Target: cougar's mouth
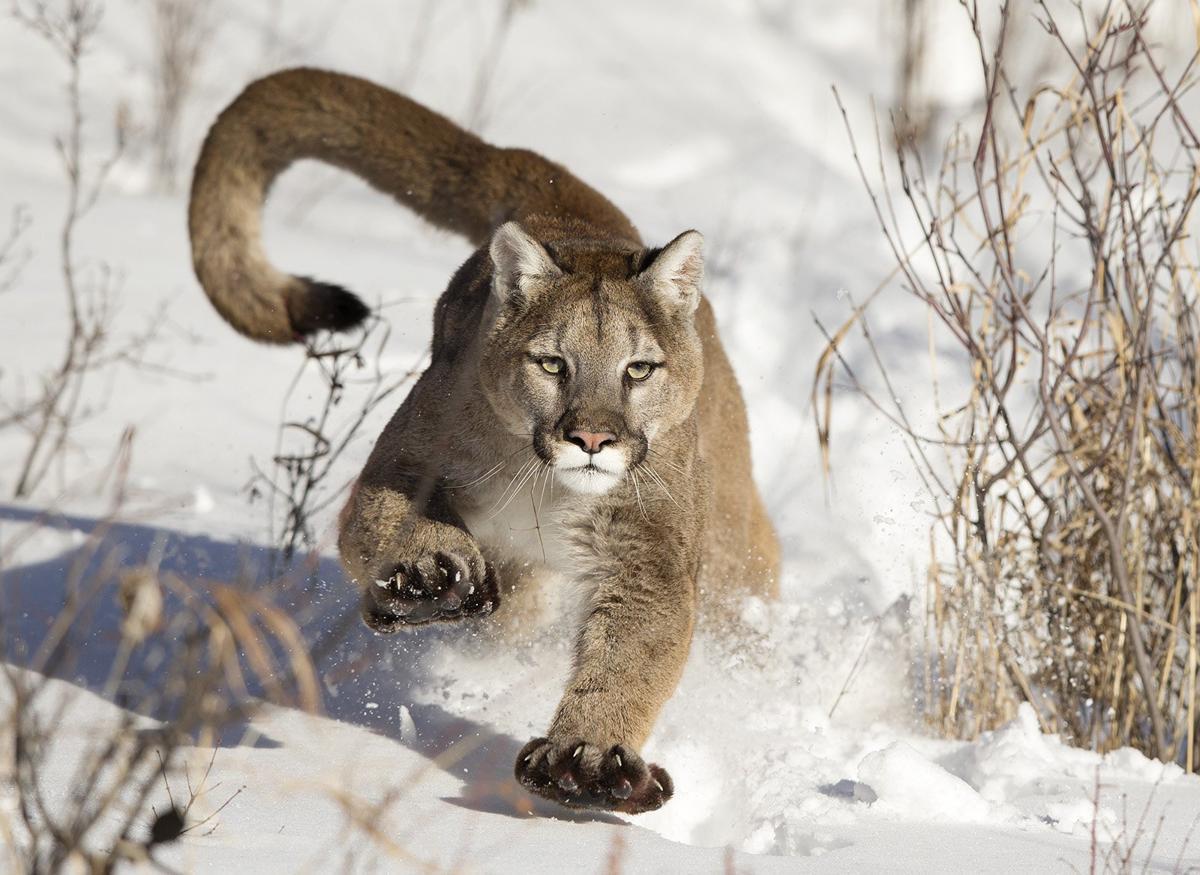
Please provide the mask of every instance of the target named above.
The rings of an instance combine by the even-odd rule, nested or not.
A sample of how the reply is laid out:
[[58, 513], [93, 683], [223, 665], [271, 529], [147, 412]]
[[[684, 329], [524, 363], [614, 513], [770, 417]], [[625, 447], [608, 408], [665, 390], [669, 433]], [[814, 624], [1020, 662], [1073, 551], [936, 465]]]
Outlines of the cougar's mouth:
[[557, 482], [576, 493], [591, 495], [600, 495], [609, 491], [621, 481], [623, 474], [605, 470], [594, 465], [586, 465], [572, 468], [563, 468], [556, 466]]
[[583, 494], [598, 495], [607, 492], [619, 483], [624, 476], [626, 468], [625, 454], [614, 449], [589, 454], [572, 445], [568, 445], [559, 449], [554, 464], [557, 481], [572, 491]]

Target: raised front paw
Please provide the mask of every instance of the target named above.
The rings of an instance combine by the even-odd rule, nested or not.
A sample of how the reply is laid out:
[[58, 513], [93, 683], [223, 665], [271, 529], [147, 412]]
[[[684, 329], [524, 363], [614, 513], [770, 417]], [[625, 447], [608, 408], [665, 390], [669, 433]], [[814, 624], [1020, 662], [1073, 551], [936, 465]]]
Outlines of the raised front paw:
[[645, 763], [637, 753], [620, 744], [605, 748], [577, 739], [556, 742], [541, 737], [527, 743], [518, 756], [515, 768], [516, 779], [530, 791], [569, 807], [612, 810], [633, 814], [659, 809], [673, 794], [673, 784], [667, 772], [659, 766]]
[[367, 584], [363, 593], [362, 614], [367, 625], [378, 632], [392, 632], [402, 627], [442, 621], [454, 621], [468, 616], [489, 614], [499, 606], [498, 587], [494, 571], [471, 544], [460, 548], [448, 547], [396, 565], [390, 576]]

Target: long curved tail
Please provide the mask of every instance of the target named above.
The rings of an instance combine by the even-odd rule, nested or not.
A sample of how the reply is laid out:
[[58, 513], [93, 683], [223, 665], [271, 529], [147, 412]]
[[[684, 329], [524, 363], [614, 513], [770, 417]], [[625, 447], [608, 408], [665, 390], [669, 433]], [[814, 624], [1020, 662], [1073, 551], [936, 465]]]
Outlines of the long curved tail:
[[460, 233], [479, 246], [505, 221], [541, 216], [575, 220], [611, 234], [637, 240], [637, 233], [627, 218], [604, 197], [559, 166], [529, 151], [494, 147], [405, 96], [356, 77], [313, 69], [292, 69], [252, 82], [219, 116], [207, 135], [194, 173], [189, 210], [189, 225], [195, 273], [217, 311], [241, 333], [263, 342], [286, 343], [318, 329], [341, 330], [357, 325], [367, 314], [366, 306], [353, 294], [337, 286], [283, 273], [270, 263], [261, 244], [261, 207], [273, 179], [296, 159], [315, 158], [354, 173], [436, 225]]

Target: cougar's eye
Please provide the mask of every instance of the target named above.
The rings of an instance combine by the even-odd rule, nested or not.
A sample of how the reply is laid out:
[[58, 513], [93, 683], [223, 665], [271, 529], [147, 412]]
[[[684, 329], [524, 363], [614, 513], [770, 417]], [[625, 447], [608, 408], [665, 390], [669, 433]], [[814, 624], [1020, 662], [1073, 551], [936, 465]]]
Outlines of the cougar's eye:
[[653, 371], [655, 366], [646, 362], [634, 362], [627, 366], [626, 371], [629, 377], [636, 381], [642, 381], [649, 377]]
[[554, 375], [558, 375], [564, 372], [565, 368], [565, 363], [563, 359], [558, 357], [541, 357], [538, 361], [543, 370], [548, 373]]

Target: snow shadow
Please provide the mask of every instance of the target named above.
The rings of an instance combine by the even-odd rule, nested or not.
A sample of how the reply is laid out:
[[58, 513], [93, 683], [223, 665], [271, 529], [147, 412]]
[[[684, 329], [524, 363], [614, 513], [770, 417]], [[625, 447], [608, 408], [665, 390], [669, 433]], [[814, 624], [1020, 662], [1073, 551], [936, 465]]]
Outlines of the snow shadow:
[[[147, 525], [126, 523], [0, 504], [0, 519], [12, 544], [32, 532], [38, 539], [35, 561], [4, 569], [0, 584], [0, 629], [3, 657], [13, 664], [32, 668], [39, 648], [65, 605], [73, 581], [85, 581], [90, 595], [78, 621], [66, 630], [65, 657], [46, 667], [46, 673], [105, 697], [118, 706], [157, 719], [169, 719], [168, 706], [147, 706], [147, 692], [160, 689], [170, 661], [182, 645], [158, 633], [137, 647], [116, 693], [105, 693], [119, 646], [122, 612], [117, 598], [118, 570], [156, 562], [159, 570], [200, 585], [214, 581], [262, 593], [272, 557], [267, 548]], [[299, 626], [320, 680], [324, 714], [337, 720], [358, 725], [391, 738], [428, 758], [430, 763], [463, 782], [462, 796], [444, 800], [453, 805], [510, 816], [542, 815], [572, 819], [567, 811], [523, 792], [513, 779], [512, 767], [523, 740], [418, 699], [416, 692], [429, 680], [434, 646], [470, 632], [464, 627], [445, 625], [384, 636], [371, 632], [360, 621], [357, 594], [333, 559], [319, 556], [277, 591], [272, 603], [286, 608]], [[270, 738], [258, 738], [244, 723], [225, 726], [220, 744], [276, 745]], [[583, 813], [576, 819], [620, 821], [603, 815]], [[251, 694], [269, 698], [259, 687]]]

